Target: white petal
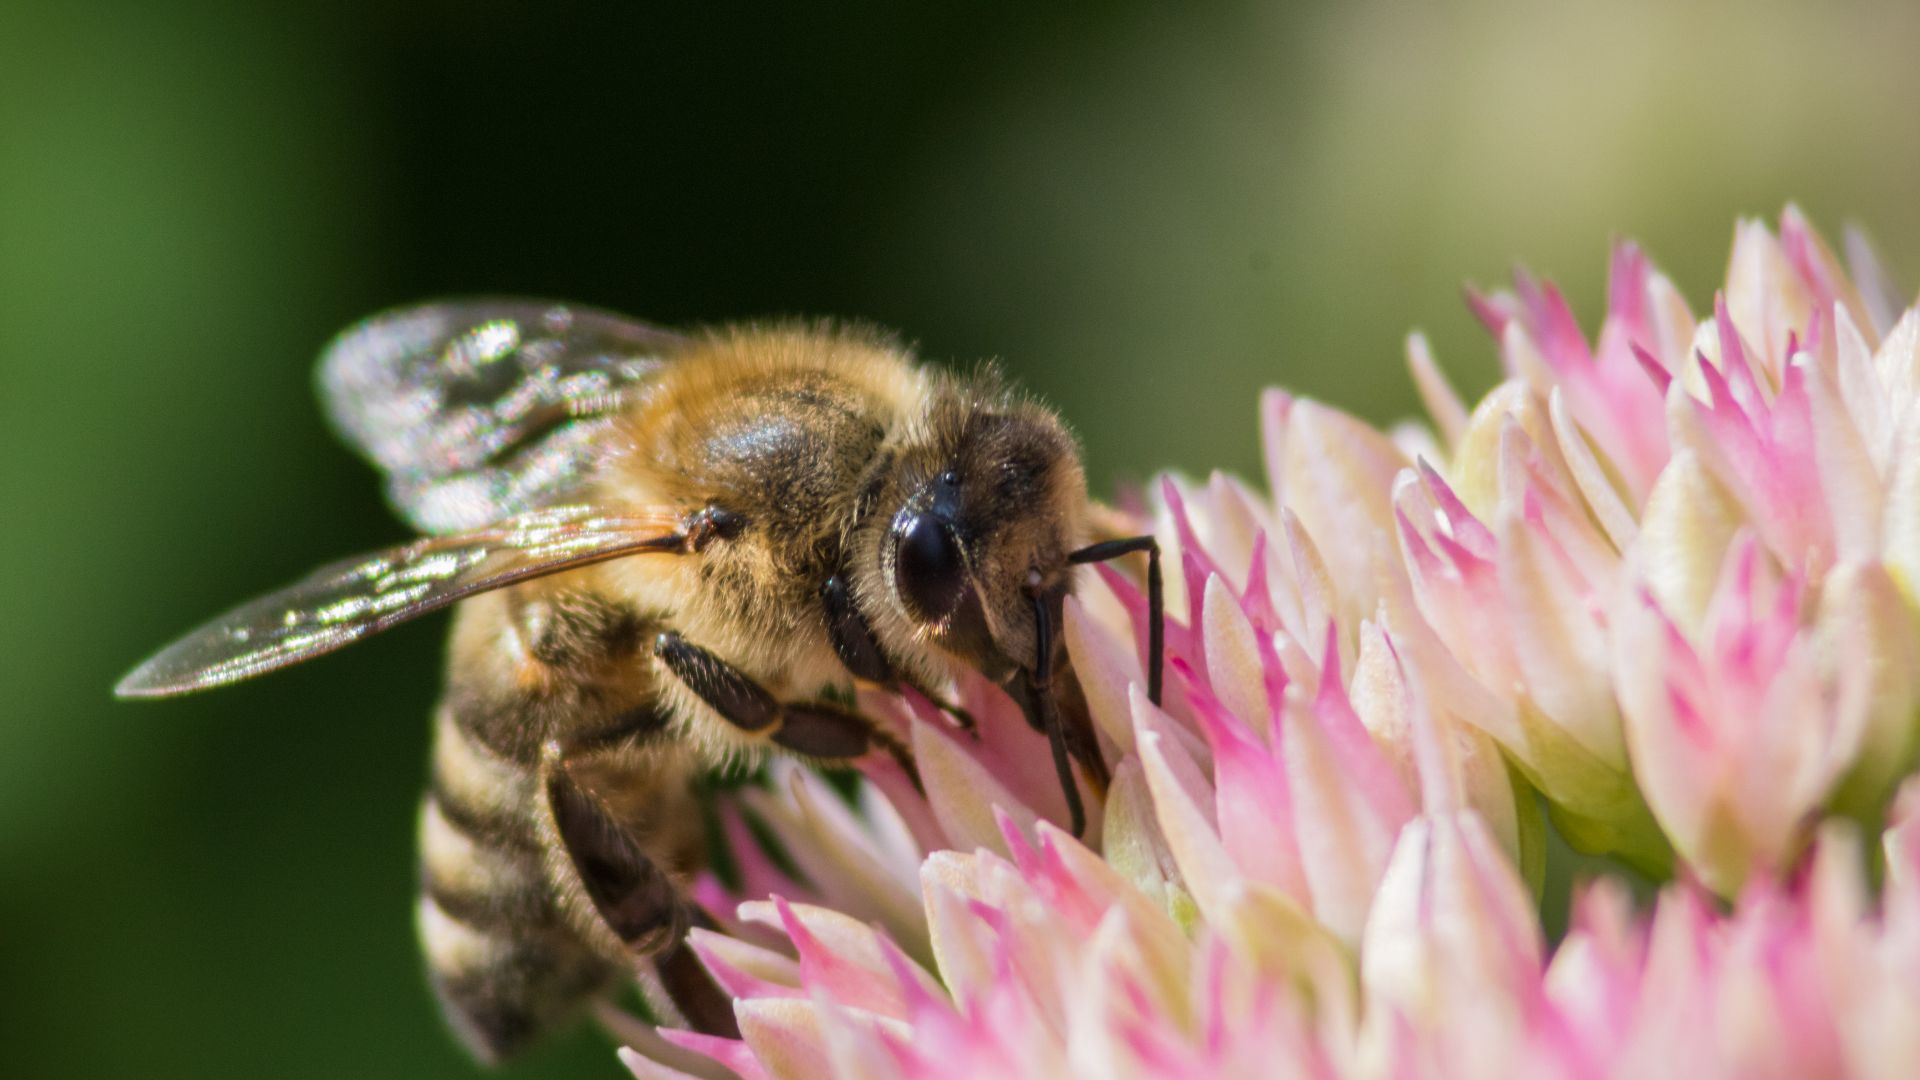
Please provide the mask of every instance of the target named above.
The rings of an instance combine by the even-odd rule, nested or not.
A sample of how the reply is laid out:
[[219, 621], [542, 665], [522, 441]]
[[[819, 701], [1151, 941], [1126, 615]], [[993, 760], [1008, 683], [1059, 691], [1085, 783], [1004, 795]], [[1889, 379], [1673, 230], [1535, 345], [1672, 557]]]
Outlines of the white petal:
[[1039, 815], [1002, 783], [998, 775], [954, 743], [957, 737], [937, 730], [916, 716], [913, 728], [913, 755], [924, 787], [939, 824], [955, 848], [961, 850], [985, 849], [1006, 855], [1005, 842], [993, 813], [996, 806], [1005, 811], [1024, 830], [1030, 830]]
[[1815, 460], [1829, 515], [1834, 525], [1840, 560], [1863, 560], [1877, 558], [1881, 533], [1882, 484], [1864, 440], [1843, 403], [1841, 393], [1828, 373], [1803, 358], [1791, 361], [1804, 377], [1812, 423]]
[[1288, 428], [1286, 457], [1288, 505], [1298, 514], [1308, 533], [1317, 538], [1343, 538], [1341, 547], [1320, 550], [1339, 595], [1365, 597], [1372, 593], [1372, 554], [1366, 545], [1350, 541], [1380, 533], [1392, 525], [1388, 497], [1393, 476], [1408, 463], [1386, 437], [1353, 417], [1309, 400], [1295, 403]]
[[736, 1003], [736, 1011], [742, 1038], [751, 1048], [760, 1063], [775, 1080], [812, 1080], [832, 1073], [815, 1006], [807, 1000], [762, 998]]
[[1624, 550], [1638, 532], [1638, 524], [1616, 486], [1602, 467], [1591, 445], [1575, 423], [1566, 407], [1562, 388], [1555, 387], [1549, 399], [1549, 416], [1557, 444], [1567, 464], [1571, 477], [1588, 509], [1604, 531], [1616, 550]]
[[1816, 631], [1823, 655], [1822, 664], [1839, 687], [1833, 708], [1838, 718], [1832, 751], [1850, 765], [1836, 795], [1836, 808], [1868, 821], [1876, 817], [1897, 780], [1913, 769], [1920, 737], [1920, 637], [1912, 613], [1889, 571], [1876, 564], [1841, 564], [1824, 582]]
[[1738, 506], [1691, 452], [1680, 450], [1662, 473], [1650, 494], [1642, 518], [1642, 531], [1632, 553], [1656, 599], [1688, 629], [1696, 628], [1703, 617], [1727, 549], [1742, 520]]
[[1344, 943], [1357, 944], [1366, 913], [1399, 823], [1380, 820], [1359, 796], [1338, 764], [1338, 759], [1305, 699], [1289, 690], [1282, 712], [1286, 772], [1295, 816], [1296, 833], [1316, 917]]
[[1920, 596], [1920, 411], [1910, 412], [1897, 439], [1893, 456], [1896, 464], [1889, 480], [1883, 522], [1884, 535], [1882, 548], [1886, 562], [1896, 575], [1909, 597]]
[[1192, 928], [1198, 920], [1197, 909], [1181, 878], [1178, 861], [1155, 815], [1152, 793], [1138, 754], [1129, 754], [1116, 766], [1107, 801], [1103, 853], [1108, 862], [1139, 893], [1156, 903], [1182, 927]]
[[1506, 514], [1495, 525], [1503, 555], [1498, 568], [1516, 658], [1531, 698], [1554, 722], [1607, 765], [1624, 770], [1627, 762], [1610, 680], [1607, 638], [1585, 595], [1585, 583], [1575, 579], [1548, 548], [1552, 542], [1515, 515]]
[[978, 856], [946, 851], [932, 853], [922, 866], [921, 876], [927, 923], [939, 974], [956, 1001], [966, 1001], [994, 984], [993, 935], [970, 910], [969, 902], [978, 899], [974, 870]]
[[1498, 501], [1499, 485], [1500, 434], [1508, 417], [1521, 415], [1528, 406], [1533, 392], [1519, 381], [1509, 381], [1499, 385], [1485, 396], [1474, 409], [1466, 431], [1456, 448], [1448, 479], [1461, 501], [1481, 520], [1489, 520]]
[[1064, 631], [1079, 683], [1086, 697], [1091, 717], [1098, 728], [1123, 754], [1133, 747], [1133, 723], [1127, 699], [1130, 687], [1144, 684], [1142, 665], [1130, 642], [1119, 639], [1089, 618], [1085, 608], [1077, 597], [1068, 595], [1064, 608]]
[[1435, 362], [1429, 343], [1424, 335], [1416, 332], [1408, 336], [1405, 347], [1409, 369], [1427, 412], [1432, 418], [1448, 449], [1458, 446], [1467, 428], [1468, 411]]
[[1180, 873], [1204, 916], [1210, 919], [1224, 915], [1238, 870], [1220, 837], [1214, 814], [1215, 790], [1190, 756], [1167, 734], [1168, 720], [1141, 696], [1134, 699], [1137, 730], [1136, 739], [1159, 825], [1179, 866]]
[[1264, 668], [1253, 626], [1225, 582], [1217, 575], [1210, 575], [1205, 588], [1203, 615], [1207, 676], [1216, 697], [1245, 724], [1257, 731], [1266, 728], [1269, 707], [1264, 681]]
[[742, 793], [745, 801], [771, 823], [787, 851], [810, 881], [818, 883], [827, 902], [851, 914], [881, 921], [912, 950], [924, 954], [924, 943], [916, 941], [923, 927], [916, 874], [919, 853], [914, 852], [910, 861], [891, 865], [883, 861], [866, 826], [837, 795], [821, 791], [822, 779], [802, 769], [786, 770], [787, 801], [764, 791], [749, 789]]

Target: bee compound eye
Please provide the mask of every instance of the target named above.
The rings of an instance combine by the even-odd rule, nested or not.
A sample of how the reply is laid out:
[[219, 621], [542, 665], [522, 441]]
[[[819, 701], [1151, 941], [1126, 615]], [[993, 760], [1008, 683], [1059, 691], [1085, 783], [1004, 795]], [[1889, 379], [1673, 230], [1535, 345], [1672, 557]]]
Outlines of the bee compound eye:
[[921, 621], [932, 622], [948, 616], [962, 599], [966, 585], [960, 550], [950, 523], [937, 515], [908, 512], [898, 516], [893, 529], [896, 547], [895, 578], [899, 594]]

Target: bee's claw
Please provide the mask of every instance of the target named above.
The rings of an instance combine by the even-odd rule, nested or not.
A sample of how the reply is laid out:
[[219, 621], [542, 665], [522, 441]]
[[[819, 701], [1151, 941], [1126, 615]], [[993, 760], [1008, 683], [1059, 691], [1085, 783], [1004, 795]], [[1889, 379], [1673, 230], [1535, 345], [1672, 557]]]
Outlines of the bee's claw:
[[960, 706], [935, 699], [935, 704], [953, 720], [956, 727], [977, 741], [979, 737], [978, 726], [977, 722], [970, 712]]
[[905, 773], [917, 793], [924, 797], [927, 793], [913, 757], [904, 747], [897, 744], [891, 744], [886, 748]]

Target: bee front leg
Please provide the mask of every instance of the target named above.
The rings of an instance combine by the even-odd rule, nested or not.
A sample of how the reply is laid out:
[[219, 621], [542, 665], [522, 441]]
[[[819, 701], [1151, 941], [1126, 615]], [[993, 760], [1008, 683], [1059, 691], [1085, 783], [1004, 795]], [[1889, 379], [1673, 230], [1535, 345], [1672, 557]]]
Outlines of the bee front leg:
[[976, 721], [966, 710], [934, 693], [915, 680], [898, 672], [885, 656], [869, 624], [854, 602], [844, 574], [835, 574], [823, 585], [821, 594], [829, 640], [846, 669], [857, 678], [897, 691], [903, 684], [915, 690], [951, 717], [962, 730], [973, 732], [976, 728]]
[[825, 701], [783, 703], [731, 663], [669, 631], [657, 636], [653, 653], [692, 692], [728, 722], [746, 732], [765, 736], [774, 744], [807, 756], [832, 760], [852, 759], [877, 746], [892, 755], [918, 784], [918, 776], [909, 751], [902, 742], [861, 715]]

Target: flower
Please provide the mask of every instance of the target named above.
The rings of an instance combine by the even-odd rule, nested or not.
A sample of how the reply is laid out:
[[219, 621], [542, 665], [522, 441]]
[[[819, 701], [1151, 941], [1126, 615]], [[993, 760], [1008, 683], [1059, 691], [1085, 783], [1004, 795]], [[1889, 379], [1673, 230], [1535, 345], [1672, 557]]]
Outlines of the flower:
[[[1858, 836], [1848, 822], [1823, 829], [1810, 864], [1789, 880], [1755, 885], [1724, 913], [1694, 886], [1672, 885], [1643, 919], [1618, 884], [1602, 880], [1580, 897], [1574, 928], [1547, 960], [1527, 889], [1474, 812], [1423, 812], [1402, 830], [1366, 929], [1358, 971], [1343, 947], [1294, 908], [1254, 889], [1240, 899], [1246, 917], [1231, 931], [1205, 923], [1189, 933], [1166, 907], [1076, 840], [1043, 822], [1030, 843], [1005, 819], [1010, 854], [940, 852], [925, 860], [920, 876], [934, 961], [917, 960], [875, 928], [828, 909], [778, 900], [745, 905], [741, 917], [783, 934], [785, 948], [695, 930], [694, 946], [738, 1002], [741, 1042], [668, 1032], [671, 1042], [701, 1051], [748, 1077], [1194, 1076], [1757, 1075], [1909, 1076], [1920, 1047], [1911, 1019], [1920, 994], [1920, 787], [1910, 786], [1883, 845], [1889, 883], [1877, 907], [1868, 898]], [[628, 1063], [644, 1079], [682, 1074], [633, 1054]]]
[[[1569, 841], [1659, 871], [1660, 841], [1671, 844], [1718, 893], [1733, 895], [1756, 862], [1783, 869], [1804, 843], [1817, 808], [1843, 808], [1870, 824], [1914, 758], [1913, 621], [1900, 589], [1916, 550], [1891, 519], [1905, 514], [1920, 474], [1891, 447], [1919, 434], [1912, 381], [1920, 371], [1920, 315], [1890, 324], [1869, 314], [1894, 305], [1866, 302], [1800, 214], [1789, 208], [1777, 238], [1756, 221], [1739, 226], [1726, 287], [1708, 320], [1696, 325], [1671, 286], [1631, 244], [1614, 251], [1608, 311], [1595, 349], [1589, 350], [1558, 292], [1520, 276], [1514, 293], [1474, 298], [1475, 309], [1498, 335], [1509, 378], [1446, 437], [1442, 461], [1398, 481], [1401, 536], [1420, 616], [1449, 642], [1451, 656], [1489, 693], [1478, 720], [1548, 799]], [[1417, 345], [1413, 367], [1438, 416], [1463, 415]]]
[[[1920, 727], [1920, 311], [1903, 314], [1864, 255], [1852, 279], [1793, 208], [1773, 231], [1740, 224], [1725, 288], [1702, 321], [1632, 244], [1614, 250], [1607, 315], [1591, 347], [1553, 286], [1519, 275], [1512, 291], [1468, 297], [1498, 341], [1507, 379], [1467, 409], [1416, 335], [1407, 353], [1433, 422], [1384, 434], [1328, 406], [1271, 391], [1260, 403], [1270, 493], [1225, 476], [1159, 482], [1146, 514], [1169, 559], [1166, 696], [1157, 706], [1143, 692], [1146, 599], [1122, 572], [1098, 566], [1065, 606], [1066, 641], [1113, 775], [1082, 838], [1071, 836], [1044, 741], [996, 686], [972, 677], [953, 689], [979, 730], [960, 734], [926, 700], [869, 694], [861, 706], [912, 746], [923, 787], [879, 755], [850, 799], [790, 762], [719, 808], [739, 873], [701, 881], [695, 898], [715, 919], [690, 945], [735, 1004], [740, 1039], [636, 1028], [625, 1061], [642, 1078], [728, 1071], [747, 1077], [1640, 1075], [1911, 1075], [1920, 1061]], [[1571, 929], [1554, 944], [1542, 923], [1547, 822], [1613, 870], [1581, 889]], [[1649, 908], [1635, 907], [1634, 879], [1666, 883]]]

